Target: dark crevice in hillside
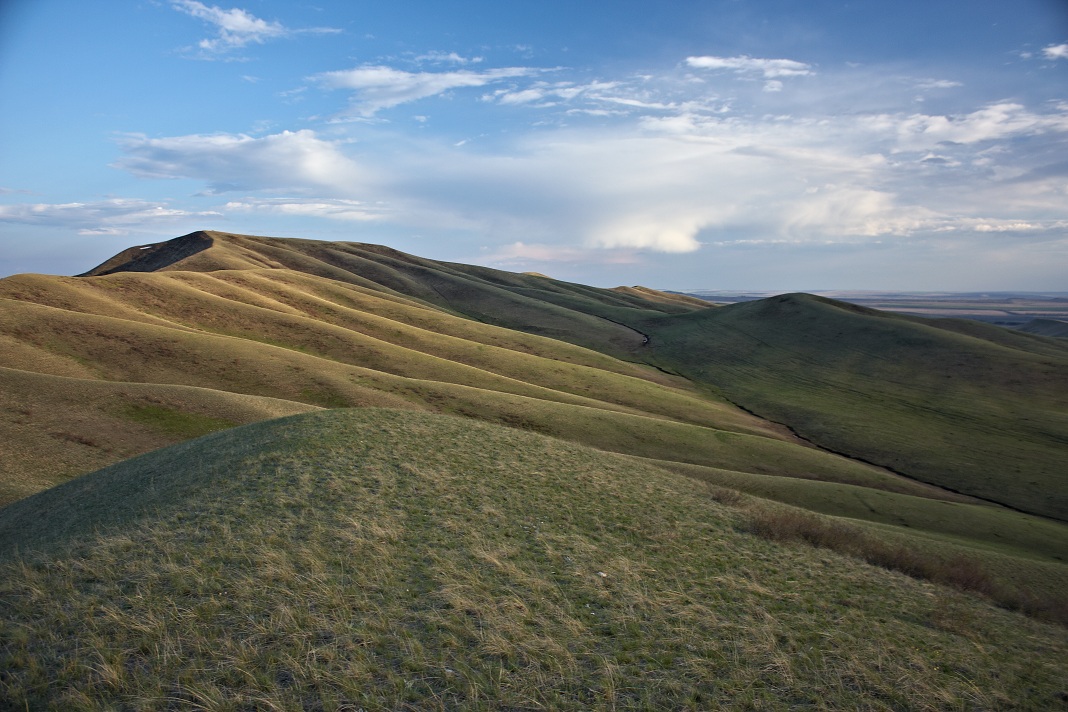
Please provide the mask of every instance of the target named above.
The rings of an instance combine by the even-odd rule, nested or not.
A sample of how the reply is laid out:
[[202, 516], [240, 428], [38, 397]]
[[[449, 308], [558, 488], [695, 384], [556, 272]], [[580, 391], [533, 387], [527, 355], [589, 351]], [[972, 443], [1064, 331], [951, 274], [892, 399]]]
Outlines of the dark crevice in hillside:
[[[904, 479], [940, 490], [974, 502], [995, 505], [1019, 513], [1031, 516], [1043, 516], [998, 501], [918, 479], [889, 466], [825, 446], [808, 438], [800, 433], [789, 424], [771, 419], [744, 406], [725, 396], [721, 396], [730, 404], [749, 414], [786, 429], [793, 436], [806, 445], [830, 454], [836, 455], [858, 463], [878, 468], [886, 472]], [[1058, 521], [1066, 521], [1055, 517], [1042, 517]]]
[[651, 337], [647, 334], [625, 323], [600, 315], [593, 315], [598, 316], [606, 321], [626, 328], [638, 334], [643, 337], [642, 347], [647, 347], [651, 342]]

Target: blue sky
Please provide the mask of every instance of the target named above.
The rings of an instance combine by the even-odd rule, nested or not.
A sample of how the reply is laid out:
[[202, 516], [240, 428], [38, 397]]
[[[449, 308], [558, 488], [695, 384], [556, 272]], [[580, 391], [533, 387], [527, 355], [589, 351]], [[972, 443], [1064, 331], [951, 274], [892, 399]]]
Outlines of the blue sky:
[[164, 240], [196, 229], [386, 244], [421, 256], [544, 274], [594, 285], [641, 284], [665, 289], [814, 290], [1068, 290], [1068, 4], [1061, 0], [800, 1], [788, 0], [457, 2], [199, 2], [195, 0], [4, 0], [0, 16], [0, 276], [19, 272], [78, 273], [128, 246]]

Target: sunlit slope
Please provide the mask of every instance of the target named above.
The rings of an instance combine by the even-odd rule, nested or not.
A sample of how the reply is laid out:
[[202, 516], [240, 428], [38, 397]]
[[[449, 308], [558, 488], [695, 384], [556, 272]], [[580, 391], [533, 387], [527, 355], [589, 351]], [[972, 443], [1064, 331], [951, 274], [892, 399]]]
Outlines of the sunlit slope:
[[1068, 344], [974, 323], [920, 319], [883, 313], [805, 294], [784, 296], [655, 320], [644, 326], [652, 335], [651, 358], [696, 380], [714, 384], [732, 400], [761, 415], [786, 424], [802, 436], [831, 449], [850, 454], [920, 479], [1026, 511], [1068, 520]]
[[651, 291], [601, 289], [551, 279], [540, 275], [507, 272], [488, 268], [424, 259], [379, 245], [261, 237], [202, 231], [150, 247], [142, 257], [137, 249], [125, 251], [85, 275], [101, 275], [121, 271], [214, 271], [224, 269], [284, 268], [412, 298], [479, 321], [569, 341], [618, 356], [630, 354], [644, 345], [643, 335], [623, 324], [645, 315], [683, 313], [705, 306], [698, 300], [689, 300]]
[[[148, 393], [150, 384], [174, 385], [288, 401], [294, 406], [382, 406], [453, 413], [529, 429], [621, 453], [761, 473], [822, 479], [932, 496], [941, 494], [868, 466], [799, 445], [787, 433], [695, 389], [684, 380], [570, 344], [482, 324], [400, 296], [285, 269], [254, 269], [207, 272], [117, 273], [89, 278], [60, 278], [26, 274], [0, 281], [0, 363], [15, 371], [70, 377], [42, 381], [40, 405], [30, 391], [11, 405], [11, 427], [24, 425], [20, 408], [50, 413], [53, 404], [64, 403], [64, 461], [52, 462], [48, 449], [29, 448], [38, 455], [29, 459], [3, 458], [5, 477], [25, 483], [31, 470], [35, 481], [59, 481], [76, 471], [78, 453], [84, 454], [83, 471], [132, 454], [101, 439], [97, 406], [90, 406], [90, 381], [140, 384], [138, 393]], [[12, 438], [0, 447], [16, 448], [19, 431]]]
[[1063, 661], [1068, 655], [1066, 631], [824, 551], [771, 543], [740, 531], [741, 513], [713, 502], [705, 485], [651, 466], [537, 435], [462, 419], [399, 411], [365, 409], [311, 413], [230, 430], [135, 458], [0, 509], [0, 696], [12, 709], [124, 707], [425, 709], [430, 708], [662, 709], [774, 708], [861, 709], [1054, 708], [1063, 701]]
[[0, 506], [49, 487], [62, 480], [134, 455], [240, 424], [319, 409], [304, 403], [180, 385], [126, 383], [50, 375], [0, 367], [0, 439], [3, 463], [0, 467]]

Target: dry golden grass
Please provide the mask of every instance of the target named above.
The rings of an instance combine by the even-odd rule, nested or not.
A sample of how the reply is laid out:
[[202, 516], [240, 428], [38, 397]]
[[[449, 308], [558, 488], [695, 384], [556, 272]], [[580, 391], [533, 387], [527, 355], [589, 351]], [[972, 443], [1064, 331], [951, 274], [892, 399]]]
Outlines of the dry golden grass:
[[[3, 444], [3, 477], [0, 481], [0, 506], [52, 486], [90, 468], [99, 467], [215, 429], [314, 410], [318, 407], [302, 403], [186, 386], [159, 384], [119, 383], [39, 374], [0, 367], [0, 440]], [[186, 429], [171, 420], [136, 418], [147, 408], [185, 416]]]
[[[793, 439], [782, 430], [695, 389], [682, 379], [570, 344], [475, 322], [394, 292], [284, 269], [252, 269], [211, 272], [117, 273], [101, 277], [65, 278], [25, 275], [0, 280], [0, 363], [23, 371], [124, 384], [181, 385], [318, 406], [385, 406], [450, 412], [531, 429], [616, 451], [724, 467], [888, 485], [889, 479], [869, 468], [792, 444]], [[8, 497], [168, 442], [144, 436], [142, 424], [100, 415], [100, 408], [62, 394], [84, 386], [42, 379], [38, 412], [48, 412], [62, 403], [65, 437], [59, 457], [50, 460], [37, 435], [20, 441], [23, 430], [11, 431], [10, 445], [40, 454], [34, 458], [8, 461], [4, 476], [17, 481]], [[253, 415], [231, 418], [220, 410], [216, 417], [247, 423]], [[32, 407], [32, 395], [12, 408]], [[215, 246], [194, 256], [210, 255]]]

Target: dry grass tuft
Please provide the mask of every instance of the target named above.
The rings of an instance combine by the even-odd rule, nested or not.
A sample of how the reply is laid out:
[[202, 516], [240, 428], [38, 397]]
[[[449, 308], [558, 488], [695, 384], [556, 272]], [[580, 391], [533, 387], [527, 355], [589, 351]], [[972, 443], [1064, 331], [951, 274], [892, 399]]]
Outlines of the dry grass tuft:
[[947, 556], [932, 555], [929, 551], [919, 551], [897, 542], [877, 538], [870, 532], [855, 525], [792, 508], [782, 508], [756, 503], [747, 509], [742, 529], [763, 538], [779, 542], [800, 541], [814, 547], [829, 549], [883, 568], [964, 591], [981, 594], [1007, 609], [1068, 626], [1068, 595], [1063, 590], [1040, 592], [1029, 589], [1024, 581], [1015, 585], [1000, 578], [976, 557], [958, 553]]

